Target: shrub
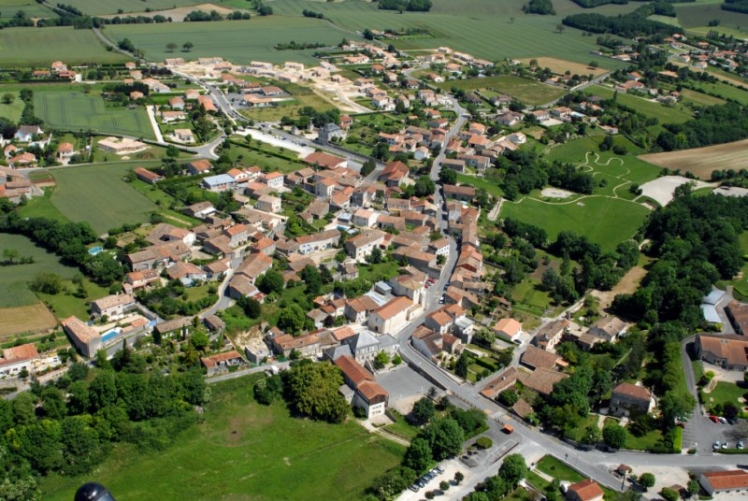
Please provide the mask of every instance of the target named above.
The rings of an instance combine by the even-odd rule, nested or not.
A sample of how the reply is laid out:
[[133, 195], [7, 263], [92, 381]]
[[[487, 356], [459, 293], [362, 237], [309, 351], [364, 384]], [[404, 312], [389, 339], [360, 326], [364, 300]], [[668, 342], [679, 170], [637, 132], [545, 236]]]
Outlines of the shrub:
[[477, 447], [484, 450], [489, 448], [493, 446], [493, 441], [488, 437], [479, 437], [476, 441], [475, 443]]

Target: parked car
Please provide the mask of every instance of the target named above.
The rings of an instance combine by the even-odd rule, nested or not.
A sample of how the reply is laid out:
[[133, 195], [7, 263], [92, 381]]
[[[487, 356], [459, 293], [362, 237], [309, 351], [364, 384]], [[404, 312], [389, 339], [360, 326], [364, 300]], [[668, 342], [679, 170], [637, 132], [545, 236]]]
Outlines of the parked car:
[[723, 442], [721, 447], [722, 449], [726, 449], [728, 448], [728, 444], [727, 442]]
[[737, 449], [743, 450], [742, 449], [744, 448], [744, 444], [742, 440], [737, 442]]
[[720, 448], [721, 445], [719, 441], [716, 441], [713, 445], [713, 449], [715, 450]]
[[717, 416], [711, 415], [710, 414], [709, 419], [715, 423], [719, 423], [719, 418]]
[[719, 417], [719, 422], [722, 424], [727, 424], [727, 419], [723, 417]]
[[409, 485], [409, 489], [414, 492], [418, 492], [420, 489], [420, 487], [418, 485], [414, 484], [410, 486]]

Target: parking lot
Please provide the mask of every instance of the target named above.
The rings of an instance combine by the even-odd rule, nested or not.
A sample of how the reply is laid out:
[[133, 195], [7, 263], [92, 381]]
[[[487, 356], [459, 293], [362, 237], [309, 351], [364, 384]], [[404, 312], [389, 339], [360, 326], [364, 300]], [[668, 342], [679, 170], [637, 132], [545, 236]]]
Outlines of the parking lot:
[[405, 416], [409, 413], [414, 403], [428, 392], [432, 385], [429, 381], [405, 364], [403, 366], [388, 372], [377, 375], [377, 382], [385, 388], [389, 394], [390, 398], [389, 405]]

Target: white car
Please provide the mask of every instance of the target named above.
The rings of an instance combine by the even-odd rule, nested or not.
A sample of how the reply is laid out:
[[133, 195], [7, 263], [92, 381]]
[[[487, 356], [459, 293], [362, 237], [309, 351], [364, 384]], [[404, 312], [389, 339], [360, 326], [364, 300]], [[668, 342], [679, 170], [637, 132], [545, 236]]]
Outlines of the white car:
[[713, 445], [713, 449], [719, 449], [721, 445], [719, 441], [716, 441]]

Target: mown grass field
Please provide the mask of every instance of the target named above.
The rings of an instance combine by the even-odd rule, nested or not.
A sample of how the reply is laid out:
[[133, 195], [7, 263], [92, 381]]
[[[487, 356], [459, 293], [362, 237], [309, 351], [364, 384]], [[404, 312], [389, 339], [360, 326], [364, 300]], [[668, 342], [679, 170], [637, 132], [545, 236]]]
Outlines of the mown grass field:
[[34, 263], [4, 266], [0, 266], [0, 308], [34, 305], [39, 300], [28, 287], [28, 283], [34, 279], [37, 274], [45, 272], [54, 273], [64, 278], [71, 278], [79, 270], [63, 265], [55, 255], [37, 246], [30, 240], [24, 236], [4, 233], [0, 233], [0, 253], [6, 249], [17, 250], [21, 256], [30, 256], [34, 258]]
[[[77, 8], [86, 14], [93, 15], [117, 14], [120, 9], [125, 13], [138, 12], [143, 12], [147, 7], [152, 11], [163, 10], [192, 5], [206, 3], [205, 1], [197, 0], [149, 0], [144, 4], [144, 0], [66, 0], [65, 3]], [[220, 0], [214, 3], [220, 5]]]
[[48, 126], [69, 131], [90, 130], [103, 134], [122, 135], [154, 139], [153, 130], [145, 110], [141, 108], [130, 110], [123, 108], [107, 108], [102, 98], [98, 96], [92, 96], [76, 91], [69, 92], [37, 91], [34, 95], [34, 106], [35, 112]]
[[649, 211], [643, 206], [632, 202], [600, 196], [590, 196], [575, 202], [556, 204], [545, 203], [528, 198], [523, 198], [518, 202], [504, 202], [499, 216], [503, 218], [510, 217], [545, 229], [550, 240], [554, 240], [560, 231], [573, 231], [580, 235], [585, 235], [593, 242], [600, 244], [604, 251], [611, 251], [621, 242], [633, 236], [644, 220]]
[[690, 172], [704, 180], [709, 180], [712, 172], [716, 170], [740, 169], [745, 168], [746, 150], [748, 146], [748, 139], [736, 142], [700, 148], [661, 153], [642, 155], [641, 159], [658, 166], [673, 169], [679, 169], [683, 172]]
[[51, 171], [57, 183], [51, 198], [52, 204], [69, 219], [76, 222], [83, 221], [89, 222], [96, 233], [103, 233], [112, 228], [120, 226], [125, 223], [144, 222], [148, 221], [150, 213], [157, 211], [158, 207], [145, 196], [128, 185], [122, 178], [131, 168], [148, 165], [142, 162], [119, 162], [83, 166], [69, 167]]
[[[373, 479], [399, 463], [404, 452], [403, 447], [370, 434], [361, 426], [350, 420], [341, 426], [292, 418], [283, 403], [276, 403], [268, 407], [258, 405], [251, 398], [251, 386], [256, 377], [247, 377], [212, 385], [212, 401], [205, 406], [205, 422], [183, 433], [177, 443], [164, 452], [140, 454], [130, 446], [118, 446], [96, 473], [96, 479], [122, 500], [159, 501], [164, 499], [217, 500], [269, 500], [302, 501], [311, 500], [344, 501], [363, 498], [364, 490], [371, 485]], [[51, 501], [66, 501], [72, 498], [76, 488], [89, 478], [68, 478], [53, 476], [40, 480], [45, 499]]]
[[511, 96], [524, 103], [531, 105], [545, 104], [564, 95], [566, 90], [550, 86], [540, 82], [511, 75], [501, 75], [492, 77], [447, 81], [437, 85], [447, 91], [453, 87], [468, 91], [479, 89], [491, 89]]
[[683, 98], [694, 103], [694, 104], [702, 106], [707, 106], [720, 105], [725, 103], [725, 100], [718, 97], [711, 96], [704, 93], [695, 91], [688, 89], [682, 89], [681, 94]]
[[9, 104], [0, 103], [0, 116], [10, 119], [11, 121], [16, 122], [20, 119], [25, 103], [19, 98], [19, 94], [16, 92], [8, 92], [0, 90], [0, 95], [11, 94], [13, 97], [13, 101]]
[[[331, 28], [329, 24], [322, 20], [298, 17], [267, 16], [269, 17], [254, 17], [248, 21], [232, 21], [189, 23], [174, 23], [154, 25], [120, 25], [107, 27], [106, 33], [109, 38], [118, 41], [128, 37], [139, 48], [145, 50], [146, 56], [152, 60], [160, 60], [171, 57], [182, 57], [186, 59], [196, 59], [200, 57], [219, 56], [238, 64], [247, 64], [254, 59], [278, 64], [287, 61], [318, 64], [319, 61], [311, 56], [317, 50], [289, 51], [278, 51], [273, 48], [274, 44], [294, 41], [298, 43], [323, 43], [330, 46], [337, 45], [343, 38], [354, 39], [359, 38], [354, 35]], [[194, 47], [191, 52], [167, 53], [166, 44], [173, 42], [180, 46], [187, 41], [194, 43]], [[316, 3], [308, 6], [315, 9]]]
[[[656, 118], [663, 124], [672, 123], [683, 123], [693, 118], [690, 114], [673, 107], [668, 107], [656, 102], [652, 102], [637, 96], [622, 93], [618, 93], [617, 99], [618, 103], [628, 107], [645, 116]], [[585, 92], [592, 95], [596, 95], [607, 99], [611, 99], [615, 93], [613, 89], [596, 85], [586, 88]]]
[[11, 67], [48, 66], [52, 61], [61, 60], [69, 64], [80, 64], [91, 63], [104, 64], [119, 63], [129, 60], [124, 56], [116, 52], [107, 52], [91, 30], [76, 30], [71, 27], [50, 27], [41, 29], [30, 27], [0, 30], [0, 61], [4, 67]]
[[748, 92], [747, 92], [736, 87], [722, 82], [712, 83], [699, 82], [694, 84], [699, 90], [719, 97], [725, 99], [731, 99], [741, 103], [742, 104], [748, 104]]

